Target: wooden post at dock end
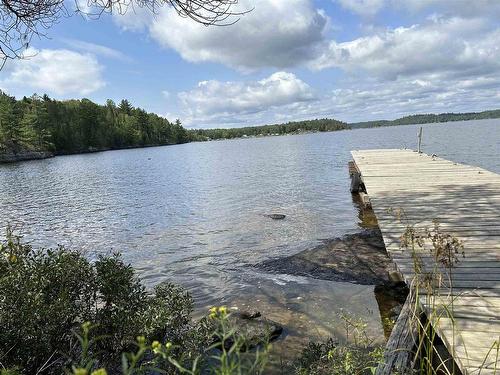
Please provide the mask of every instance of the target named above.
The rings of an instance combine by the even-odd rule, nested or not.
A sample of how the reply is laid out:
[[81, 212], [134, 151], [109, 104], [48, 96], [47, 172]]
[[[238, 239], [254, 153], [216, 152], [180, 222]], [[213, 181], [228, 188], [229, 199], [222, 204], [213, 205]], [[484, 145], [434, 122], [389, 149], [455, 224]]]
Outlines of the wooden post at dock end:
[[350, 190], [352, 194], [358, 194], [364, 207], [369, 208], [371, 207], [371, 203], [367, 193], [366, 192], [364, 184], [362, 178], [361, 174], [354, 161], [350, 161], [348, 164], [349, 168], [349, 173], [351, 180]]
[[361, 173], [359, 171], [354, 161], [349, 161], [348, 164], [349, 170], [349, 174], [351, 179], [350, 192], [353, 193], [358, 193], [363, 190], [362, 189], [361, 185], [362, 185]]
[[419, 154], [422, 153], [421, 148], [422, 135], [423, 129], [424, 128], [420, 127], [418, 135], [418, 152]]

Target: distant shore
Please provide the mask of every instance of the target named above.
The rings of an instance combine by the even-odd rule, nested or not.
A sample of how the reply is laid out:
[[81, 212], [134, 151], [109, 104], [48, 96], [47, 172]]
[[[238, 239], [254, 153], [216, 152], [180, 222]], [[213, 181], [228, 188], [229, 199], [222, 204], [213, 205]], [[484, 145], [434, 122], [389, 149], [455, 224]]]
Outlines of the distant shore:
[[[298, 135], [340, 131], [343, 130], [354, 130], [358, 129], [415, 125], [437, 125], [452, 122], [482, 120], [492, 120], [500, 117], [490, 117], [475, 119], [463, 119], [456, 117], [450, 117], [444, 121], [441, 115], [415, 115], [395, 120], [387, 121], [387, 120], [348, 124], [348, 127], [342, 129], [319, 131], [321, 130], [311, 130], [297, 131], [279, 134], [272, 133], [270, 134], [244, 135], [236, 137], [226, 138], [200, 139], [190, 140], [184, 143], [205, 142], [243, 139], [262, 138], [289, 135]], [[155, 144], [126, 146], [115, 148], [95, 148], [91, 147], [88, 149], [65, 152], [66, 151], [59, 152], [39, 151], [27, 150], [0, 152], [0, 164], [12, 163], [33, 160], [45, 159], [57, 156], [81, 154], [130, 149], [156, 147], [173, 145], [177, 143], [170, 143], [168, 144]], [[416, 119], [429, 118], [429, 116], [435, 116], [435, 119], [441, 119], [442, 121], [419, 123], [408, 123], [402, 120], [406, 120], [410, 118]], [[496, 111], [486, 111], [490, 114], [499, 115], [500, 110]], [[484, 111], [479, 114], [484, 114]]]

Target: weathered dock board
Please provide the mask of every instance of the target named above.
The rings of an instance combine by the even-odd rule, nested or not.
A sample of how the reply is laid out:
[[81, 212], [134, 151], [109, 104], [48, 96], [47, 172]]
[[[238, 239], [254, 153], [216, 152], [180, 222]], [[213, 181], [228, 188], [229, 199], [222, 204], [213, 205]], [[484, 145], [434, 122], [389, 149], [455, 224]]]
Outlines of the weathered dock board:
[[[480, 168], [461, 164], [409, 150], [386, 149], [353, 151], [352, 155], [378, 221], [388, 253], [407, 282], [410, 283], [414, 276], [414, 262], [409, 251], [400, 249], [400, 238], [409, 223], [417, 228], [433, 227], [433, 220], [437, 220], [444, 232], [449, 233], [463, 241], [465, 255], [452, 271], [452, 288], [449, 284], [440, 287], [434, 294], [439, 294], [432, 309], [421, 299], [422, 308], [442, 314], [442, 318], [434, 323], [437, 332], [463, 374], [500, 374], [500, 356], [493, 344], [500, 342], [500, 175]], [[420, 254], [424, 269], [434, 269], [435, 260], [428, 252]], [[394, 215], [394, 210], [400, 210], [402, 220], [398, 220]]]

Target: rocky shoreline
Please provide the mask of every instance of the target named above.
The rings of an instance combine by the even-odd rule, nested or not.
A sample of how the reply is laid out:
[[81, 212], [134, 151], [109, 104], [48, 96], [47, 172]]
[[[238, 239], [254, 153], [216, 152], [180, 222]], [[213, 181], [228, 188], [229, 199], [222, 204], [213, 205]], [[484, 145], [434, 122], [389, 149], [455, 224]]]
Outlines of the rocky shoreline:
[[269, 272], [287, 274], [334, 281], [350, 282], [365, 285], [379, 285], [386, 284], [390, 281], [388, 276], [391, 269], [392, 263], [387, 254], [381, 234], [378, 229], [369, 229], [359, 233], [347, 235], [343, 237], [325, 241], [320, 246], [306, 250], [288, 257], [269, 260], [255, 266]]
[[124, 150], [142, 148], [158, 147], [165, 146], [169, 146], [173, 144], [153, 144], [151, 145], [130, 146], [115, 148], [98, 148], [90, 147], [87, 149], [80, 150], [76, 150], [71, 152], [57, 152], [39, 151], [21, 150], [15, 152], [11, 150], [5, 151], [0, 152], [0, 164], [7, 163], [11, 163], [23, 161], [36, 160], [49, 158], [57, 156], [85, 154], [119, 150]]
[[9, 151], [0, 153], [0, 163], [13, 163], [23, 161], [34, 160], [45, 159], [50, 158], [55, 156], [53, 153], [45, 151], [38, 151], [24, 150], [19, 152]]
[[397, 319], [408, 293], [408, 288], [404, 282], [392, 280], [391, 274], [394, 270], [394, 266], [387, 254], [380, 229], [366, 229], [359, 233], [350, 234], [343, 237], [325, 241], [318, 246], [287, 257], [268, 260], [254, 266], [260, 269], [272, 273], [293, 275], [340, 282], [346, 282], [364, 285], [373, 285], [375, 297], [378, 305], [384, 332], [387, 339], [392, 331], [392, 326]]

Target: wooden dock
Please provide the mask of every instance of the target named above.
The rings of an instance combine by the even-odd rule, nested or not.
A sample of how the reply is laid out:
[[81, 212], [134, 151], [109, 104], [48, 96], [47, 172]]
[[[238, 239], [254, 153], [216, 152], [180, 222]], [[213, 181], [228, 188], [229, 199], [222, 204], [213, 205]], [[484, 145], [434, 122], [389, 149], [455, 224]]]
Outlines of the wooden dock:
[[[354, 151], [352, 155], [363, 184], [377, 218], [387, 250], [406, 282], [410, 284], [414, 277], [414, 260], [410, 251], [401, 249], [401, 236], [409, 224], [419, 228], [432, 228], [436, 219], [441, 229], [463, 241], [465, 257], [461, 258], [451, 272], [451, 283], [441, 285], [434, 293], [437, 308], [432, 309], [425, 305], [424, 296], [420, 300], [422, 308], [428, 313], [448, 310], [439, 319], [435, 319], [434, 328], [464, 375], [475, 374], [500, 374], [500, 357], [495, 342], [500, 344], [500, 175], [477, 167], [460, 164], [437, 157], [419, 153], [409, 150], [387, 149]], [[436, 267], [435, 259], [428, 250], [419, 254], [425, 271]], [[393, 215], [396, 210], [401, 213], [401, 221]]]

